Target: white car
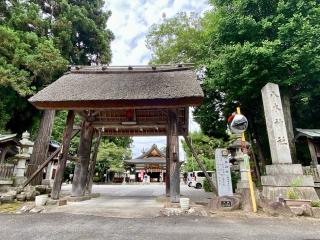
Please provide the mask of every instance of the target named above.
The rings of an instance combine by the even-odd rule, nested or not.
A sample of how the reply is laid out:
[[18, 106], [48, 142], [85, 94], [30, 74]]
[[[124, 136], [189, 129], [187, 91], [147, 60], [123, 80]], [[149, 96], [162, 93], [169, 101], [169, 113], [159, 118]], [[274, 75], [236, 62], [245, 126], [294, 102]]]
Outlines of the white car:
[[[191, 178], [190, 182], [188, 178], [188, 183], [187, 183], [189, 187], [194, 187], [198, 189], [201, 189], [203, 187], [203, 183], [205, 178], [205, 175], [203, 171], [195, 171], [190, 173]], [[207, 171], [208, 175], [213, 179], [213, 182], [216, 182], [216, 178], [215, 171]], [[188, 176], [189, 178], [189, 174], [188, 172]]]

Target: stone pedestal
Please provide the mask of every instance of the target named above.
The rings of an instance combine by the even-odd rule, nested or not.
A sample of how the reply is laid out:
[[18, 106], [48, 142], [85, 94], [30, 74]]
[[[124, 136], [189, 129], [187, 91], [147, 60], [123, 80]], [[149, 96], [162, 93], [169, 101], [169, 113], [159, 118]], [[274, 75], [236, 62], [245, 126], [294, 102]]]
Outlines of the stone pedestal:
[[266, 176], [261, 176], [261, 183], [263, 187], [263, 196], [270, 200], [277, 201], [280, 195], [284, 198], [288, 198], [288, 191], [293, 188], [293, 182], [299, 180], [299, 186], [294, 187], [298, 192], [302, 199], [319, 200], [318, 196], [314, 188], [314, 181], [312, 176], [308, 175], [303, 175], [302, 165], [298, 164], [275, 164], [266, 166]]
[[[302, 199], [318, 200], [318, 197], [314, 188], [313, 176], [304, 176], [301, 164], [292, 164], [292, 161], [288, 138], [283, 111], [279, 88], [277, 84], [269, 83], [261, 89], [267, 129], [272, 161], [272, 165], [266, 166], [266, 176], [261, 176], [261, 183], [263, 187], [263, 191], [262, 193], [265, 198], [275, 201], [277, 201], [279, 197], [287, 198], [288, 192], [293, 187], [299, 194]], [[292, 186], [294, 182], [299, 182], [296, 186]]]
[[27, 179], [25, 176], [26, 166], [26, 161], [30, 156], [30, 155], [26, 153], [21, 153], [23, 154], [18, 154], [14, 156], [17, 158], [17, 164], [15, 169], [14, 186], [19, 186], [23, 184]]

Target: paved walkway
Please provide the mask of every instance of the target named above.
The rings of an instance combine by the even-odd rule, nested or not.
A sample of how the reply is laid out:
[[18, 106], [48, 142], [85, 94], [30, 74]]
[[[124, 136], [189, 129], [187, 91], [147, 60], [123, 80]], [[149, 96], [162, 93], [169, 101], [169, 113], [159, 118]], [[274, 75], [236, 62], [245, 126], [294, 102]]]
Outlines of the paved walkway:
[[0, 215], [0, 222], [1, 226], [0, 239], [7, 240], [23, 239], [24, 240], [49, 240], [53, 239], [62, 240], [98, 239], [119, 240], [125, 239], [132, 240], [137, 239], [142, 240], [146, 239], [151, 240], [212, 240], [216, 239], [223, 240], [235, 239], [244, 240], [270, 240], [274, 239], [285, 240], [315, 240], [320, 238], [319, 221], [306, 218], [284, 219], [286, 218], [250, 218], [228, 217], [214, 217], [210, 218], [202, 217], [168, 217], [131, 219], [117, 218], [110, 218], [95, 216], [77, 215], [62, 213], [55, 213], [51, 214], [44, 214]]
[[[154, 217], [158, 216], [160, 211], [164, 206], [164, 202], [161, 200], [165, 193], [165, 184], [147, 184], [145, 185], [93, 185], [93, 193], [101, 193], [100, 197], [81, 202], [72, 203], [68, 203], [68, 205], [59, 207], [53, 207], [47, 210], [51, 213], [56, 212], [60, 212], [76, 214], [80, 214], [110, 217], [133, 218]], [[181, 195], [189, 198], [194, 202], [207, 202], [211, 194], [205, 192], [201, 189], [194, 189], [182, 184], [181, 187]], [[64, 185], [62, 189], [64, 194], [71, 191], [71, 185]]]

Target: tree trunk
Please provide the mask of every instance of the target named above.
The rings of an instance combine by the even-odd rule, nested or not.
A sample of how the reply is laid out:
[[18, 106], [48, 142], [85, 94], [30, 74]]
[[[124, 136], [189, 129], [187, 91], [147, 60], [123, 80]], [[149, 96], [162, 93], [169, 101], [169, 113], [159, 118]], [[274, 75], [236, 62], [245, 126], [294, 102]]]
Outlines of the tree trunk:
[[285, 122], [287, 133], [289, 144], [291, 154], [292, 162], [294, 163], [298, 163], [297, 160], [296, 149], [294, 139], [294, 132], [293, 128], [291, 112], [290, 97], [289, 93], [285, 92], [283, 92], [281, 100], [282, 100], [283, 110]]
[[[252, 151], [251, 151], [253, 159], [255, 165], [255, 169], [257, 176], [257, 181], [260, 182], [261, 182], [261, 172], [258, 160], [257, 159], [253, 150], [253, 148], [252, 149]], [[248, 134], [250, 143], [251, 145], [253, 147], [252, 137], [250, 131]]]
[[260, 140], [259, 133], [257, 131], [256, 126], [253, 121], [251, 125], [252, 126], [252, 130], [253, 136], [255, 140], [254, 145], [257, 151], [258, 158], [260, 163], [261, 163], [260, 168], [260, 172], [262, 176], [265, 172], [266, 161], [262, 145]]
[[59, 161], [57, 171], [54, 180], [51, 196], [52, 199], [59, 199], [59, 195], [61, 190], [61, 186], [63, 181], [64, 173], [66, 165], [69, 149], [73, 127], [75, 115], [74, 111], [69, 111], [67, 116], [66, 125], [65, 129], [64, 130], [62, 146], [62, 152], [60, 156], [59, 157]]
[[176, 110], [169, 110], [168, 123], [168, 134], [169, 138], [168, 139], [168, 143], [170, 162], [170, 198], [171, 202], [172, 202], [176, 203], [180, 201], [180, 168], [181, 164], [179, 161], [179, 147], [178, 126], [178, 120]]
[[213, 193], [218, 196], [218, 192], [214, 184], [212, 179], [208, 174], [205, 168], [205, 167], [199, 158], [192, 145], [190, 139], [186, 136], [184, 136], [185, 141], [193, 156], [197, 162], [201, 170], [203, 171], [206, 178], [208, 182]]
[[92, 193], [93, 177], [94, 177], [96, 161], [99, 148], [99, 147], [101, 140], [101, 133], [99, 130], [98, 136], [95, 143], [93, 152], [91, 160], [89, 167], [89, 171], [88, 176], [86, 190], [88, 194], [90, 194]]
[[[31, 157], [30, 162], [27, 169], [27, 177], [30, 177], [46, 159], [47, 157], [48, 149], [54, 122], [55, 110], [44, 110], [42, 114], [38, 135], [34, 145], [33, 150]], [[39, 172], [39, 174], [31, 181], [31, 185], [37, 185], [41, 184], [43, 176], [43, 172]]]
[[85, 121], [82, 125], [81, 132], [79, 147], [78, 155], [79, 159], [75, 166], [73, 182], [72, 187], [72, 196], [83, 196], [85, 193], [85, 189], [87, 181], [88, 173], [88, 169], [90, 158], [92, 141], [93, 133], [93, 128], [90, 123]]

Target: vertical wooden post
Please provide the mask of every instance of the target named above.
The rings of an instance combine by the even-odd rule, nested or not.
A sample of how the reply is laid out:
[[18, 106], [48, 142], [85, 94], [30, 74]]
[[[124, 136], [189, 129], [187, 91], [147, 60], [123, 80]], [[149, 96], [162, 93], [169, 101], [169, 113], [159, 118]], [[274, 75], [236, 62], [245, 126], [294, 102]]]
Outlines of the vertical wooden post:
[[[26, 172], [27, 177], [30, 177], [46, 159], [49, 146], [50, 139], [53, 127], [55, 112], [55, 110], [44, 110], [44, 111], [41, 118], [40, 125], [36, 141], [33, 148], [33, 152], [31, 156], [30, 162], [27, 169], [27, 174]], [[42, 172], [39, 172], [33, 179], [30, 183], [32, 184], [30, 185], [37, 185], [41, 184], [43, 176]]]
[[73, 127], [75, 115], [74, 111], [70, 110], [68, 113], [66, 121], [66, 126], [64, 130], [61, 154], [59, 157], [59, 161], [57, 171], [54, 180], [51, 196], [52, 199], [59, 199], [59, 195], [61, 190], [61, 186], [63, 181], [64, 173], [66, 165], [69, 149]]
[[175, 203], [180, 201], [180, 168], [181, 164], [179, 161], [179, 145], [178, 128], [178, 124], [177, 111], [174, 109], [170, 109], [169, 112], [168, 132], [169, 138], [169, 144], [167, 147], [169, 148], [170, 166], [170, 198], [171, 202]]
[[165, 178], [166, 192], [166, 196], [169, 197], [170, 195], [170, 155], [169, 146], [171, 141], [171, 137], [169, 133], [169, 129], [167, 126], [167, 137], [166, 154], [166, 173]]
[[311, 162], [310, 166], [311, 165], [316, 168], [318, 164], [318, 162], [315, 148], [314, 144], [308, 137], [307, 141], [310, 154], [311, 158]]
[[92, 192], [93, 177], [94, 177], [96, 161], [99, 147], [101, 140], [101, 131], [99, 131], [98, 134], [98, 136], [95, 143], [93, 152], [90, 163], [89, 167], [89, 171], [87, 180], [86, 191], [89, 194], [93, 193]]
[[7, 147], [6, 145], [4, 148], [0, 150], [0, 164], [3, 164], [5, 161], [5, 157], [9, 149], [8, 145]]
[[72, 187], [72, 191], [71, 195], [76, 197], [85, 195], [85, 189], [87, 181], [88, 172], [88, 168], [90, 159], [92, 141], [93, 133], [93, 128], [90, 122], [84, 121], [82, 125], [81, 130], [80, 140], [78, 154], [79, 160], [76, 164], [74, 174], [73, 182]]

